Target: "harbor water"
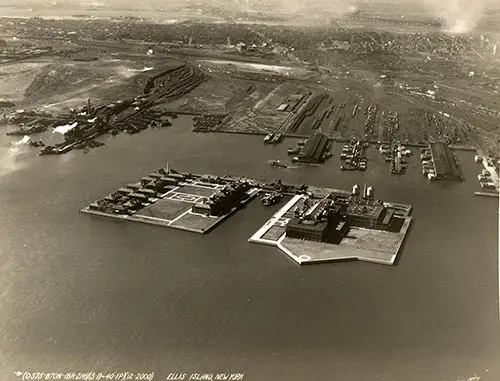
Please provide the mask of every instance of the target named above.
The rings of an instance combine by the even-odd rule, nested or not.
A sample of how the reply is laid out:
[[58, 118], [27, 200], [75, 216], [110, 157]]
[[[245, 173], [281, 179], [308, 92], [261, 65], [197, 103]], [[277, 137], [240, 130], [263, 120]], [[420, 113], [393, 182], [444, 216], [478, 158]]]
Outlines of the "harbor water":
[[[368, 171], [339, 171], [341, 145], [335, 145], [333, 158], [323, 165], [306, 165], [293, 168], [272, 168], [267, 162], [273, 159], [288, 160], [286, 152], [296, 141], [286, 139], [277, 146], [263, 145], [262, 137], [227, 134], [193, 134], [189, 117], [178, 117], [170, 128], [144, 131], [138, 134], [102, 138], [106, 145], [86, 153], [77, 150], [61, 156], [37, 156], [37, 149], [11, 145], [17, 138], [0, 135], [0, 267], [0, 380], [16, 380], [15, 371], [64, 372], [106, 371], [155, 372], [155, 379], [165, 380], [169, 373], [245, 373], [245, 380], [365, 380], [452, 381], [478, 374], [484, 381], [500, 379], [500, 337], [498, 295], [498, 217], [496, 199], [472, 196], [480, 188], [476, 176], [480, 169], [469, 152], [456, 152], [465, 177], [465, 182], [429, 182], [422, 176], [418, 152], [415, 148], [405, 176], [389, 175], [389, 165], [373, 147], [368, 148]], [[277, 249], [246, 242], [280, 205], [267, 208], [255, 201], [205, 236], [164, 228], [97, 217], [77, 213], [85, 205], [165, 165], [171, 168], [198, 173], [227, 174], [345, 189], [366, 183], [373, 185], [378, 199], [414, 205], [414, 220], [396, 267], [357, 262], [336, 263], [299, 267]]]

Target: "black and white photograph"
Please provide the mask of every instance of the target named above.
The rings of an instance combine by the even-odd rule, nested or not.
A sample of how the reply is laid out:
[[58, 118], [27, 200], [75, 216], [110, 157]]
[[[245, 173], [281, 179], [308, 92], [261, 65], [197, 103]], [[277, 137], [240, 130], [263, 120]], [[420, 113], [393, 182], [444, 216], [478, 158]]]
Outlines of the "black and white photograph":
[[55, 380], [94, 381], [316, 381], [500, 381], [499, 230], [500, 144], [500, 0], [0, 0], [0, 381]]

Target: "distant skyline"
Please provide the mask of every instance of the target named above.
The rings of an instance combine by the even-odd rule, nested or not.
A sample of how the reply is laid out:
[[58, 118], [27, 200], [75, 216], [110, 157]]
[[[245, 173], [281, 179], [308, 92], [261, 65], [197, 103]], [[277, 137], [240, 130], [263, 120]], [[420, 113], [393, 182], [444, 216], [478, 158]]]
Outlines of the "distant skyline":
[[79, 11], [93, 7], [97, 7], [107, 10], [131, 11], [136, 10], [177, 10], [185, 7], [196, 8], [203, 8], [213, 6], [232, 12], [256, 9], [266, 9], [279, 14], [281, 9], [285, 14], [297, 13], [306, 14], [310, 16], [327, 14], [342, 16], [358, 8], [362, 13], [366, 5], [371, 4], [370, 11], [379, 4], [401, 5], [401, 13], [409, 15], [413, 13], [424, 14], [445, 19], [449, 30], [453, 32], [462, 33], [468, 32], [476, 26], [482, 16], [486, 14], [488, 8], [500, 8], [500, 0], [447, 0], [443, 1], [429, 0], [296, 0], [143, 0], [139, 1], [133, 0], [0, 0], [0, 6], [27, 8], [40, 9], [72, 9]]
[[169, 8], [173, 6], [177, 7], [202, 5], [203, 6], [214, 5], [219, 7], [238, 8], [261, 6], [265, 4], [274, 5], [283, 9], [295, 8], [301, 5], [304, 7], [340, 8], [346, 9], [353, 6], [367, 4], [399, 4], [403, 6], [416, 6], [440, 13], [448, 12], [465, 15], [471, 12], [473, 13], [479, 10], [484, 10], [488, 7], [500, 7], [500, 0], [448, 0], [444, 1], [428, 0], [310, 0], [306, 1], [300, 0], [143, 0], [139, 1], [131, 0], [0, 0], [0, 6], [61, 7], [69, 6], [73, 7], [82, 8], [93, 6], [108, 8], [131, 9], [148, 8], [161, 9], [162, 7]]

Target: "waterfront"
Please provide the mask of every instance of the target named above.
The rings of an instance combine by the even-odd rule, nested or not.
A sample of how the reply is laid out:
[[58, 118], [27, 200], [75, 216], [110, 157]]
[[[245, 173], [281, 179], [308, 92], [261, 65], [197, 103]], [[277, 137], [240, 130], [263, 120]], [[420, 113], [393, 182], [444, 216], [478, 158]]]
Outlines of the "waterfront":
[[[477, 374], [487, 381], [499, 379], [499, 354], [497, 251], [498, 216], [492, 199], [472, 196], [480, 189], [477, 179], [478, 169], [471, 153], [456, 152], [466, 181], [429, 183], [422, 175], [417, 151], [411, 158], [406, 176], [389, 176], [389, 166], [378, 152], [370, 147], [366, 172], [340, 172], [340, 144], [335, 145], [333, 158], [324, 165], [282, 169], [269, 167], [268, 159], [286, 159], [286, 149], [294, 144], [288, 139], [278, 146], [263, 146], [262, 137], [192, 133], [186, 117], [179, 117], [170, 128], [102, 139], [107, 145], [89, 152], [74, 151], [62, 156], [38, 157], [36, 148], [18, 158], [2, 158], [2, 162], [11, 163], [10, 171], [4, 168], [0, 177], [1, 247], [0, 314], [0, 379], [9, 381], [14, 370], [95, 370], [156, 371], [162, 380], [170, 372], [241, 372], [250, 380], [274, 379], [419, 380], [452, 380]], [[274, 248], [248, 244], [247, 239], [272, 213], [258, 203], [250, 204], [206, 236], [146, 225], [96, 218], [78, 213], [79, 208], [167, 163], [173, 168], [198, 173], [241, 175], [343, 189], [364, 181], [374, 186], [381, 199], [413, 205], [415, 218], [397, 266], [387, 267], [358, 262], [299, 267]], [[12, 139], [0, 134], [0, 144], [5, 155]]]

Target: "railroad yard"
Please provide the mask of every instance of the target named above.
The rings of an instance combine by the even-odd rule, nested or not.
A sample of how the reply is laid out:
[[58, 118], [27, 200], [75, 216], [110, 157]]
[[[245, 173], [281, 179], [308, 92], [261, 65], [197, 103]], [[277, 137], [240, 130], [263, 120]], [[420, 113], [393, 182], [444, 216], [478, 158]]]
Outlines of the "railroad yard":
[[[440, 32], [432, 22], [424, 34], [420, 21], [401, 34], [389, 24], [385, 30], [319, 26], [302, 28], [230, 24], [186, 24], [158, 25], [138, 20], [116, 21], [110, 26], [103, 20], [51, 20], [33, 19], [2, 19], [4, 46], [0, 71], [5, 81], [0, 88], [5, 123], [18, 124], [18, 129], [9, 129], [8, 134], [27, 135], [36, 134], [51, 127], [71, 126], [72, 132], [65, 135], [65, 141], [53, 150], [45, 147], [43, 152], [54, 153], [86, 146], [104, 133], [115, 134], [122, 131], [135, 133], [145, 128], [169, 126], [171, 117], [180, 112], [196, 116], [194, 132], [219, 132], [306, 137], [318, 132], [337, 140], [362, 139], [371, 142], [424, 145], [430, 142], [441, 142], [459, 147], [474, 148], [497, 155], [497, 120], [500, 114], [500, 102], [497, 94], [500, 76], [496, 40], [487, 34], [453, 35]], [[86, 104], [89, 97], [92, 102], [92, 110]], [[107, 28], [108, 38], [101, 35]], [[52, 78], [63, 78], [57, 84]]]

